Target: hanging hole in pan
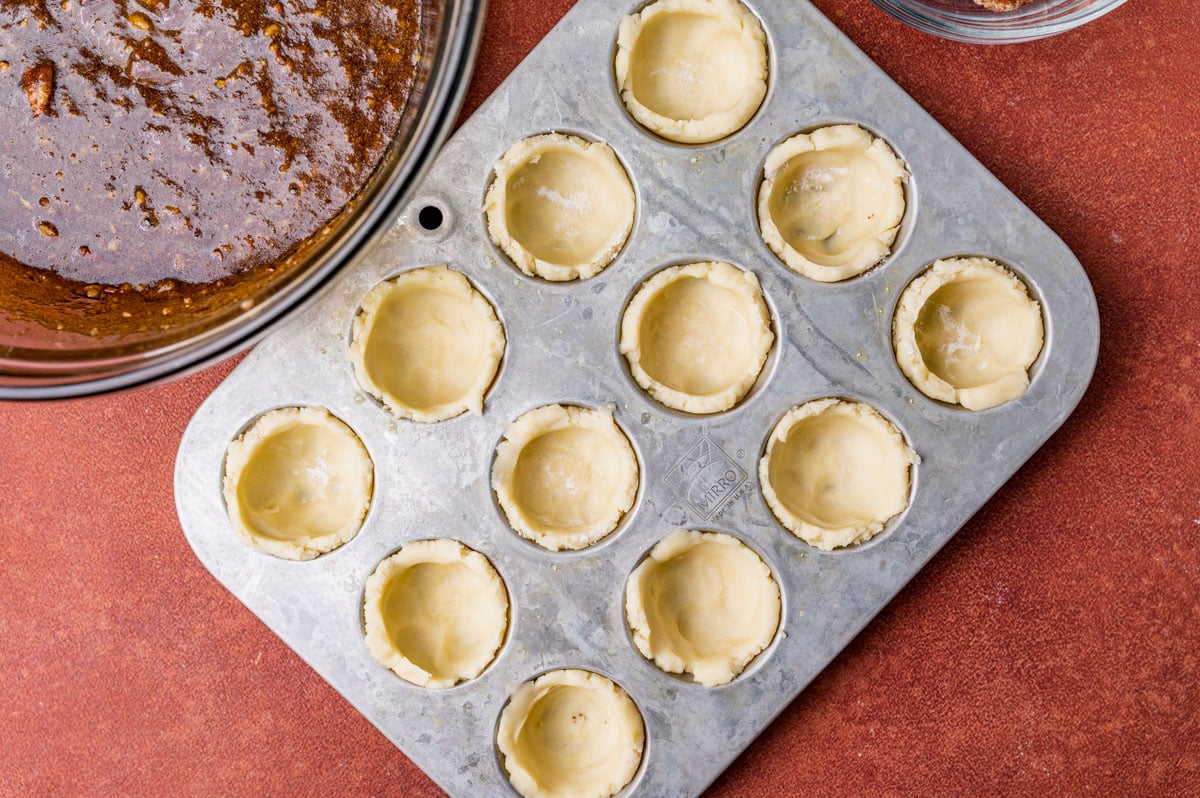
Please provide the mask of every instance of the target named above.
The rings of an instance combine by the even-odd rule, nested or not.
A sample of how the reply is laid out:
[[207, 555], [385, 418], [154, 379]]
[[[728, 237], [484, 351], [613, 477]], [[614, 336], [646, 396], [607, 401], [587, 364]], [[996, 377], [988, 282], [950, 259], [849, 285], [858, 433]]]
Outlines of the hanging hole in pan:
[[418, 224], [424, 230], [428, 232], [435, 232], [441, 229], [445, 221], [445, 214], [443, 210], [436, 205], [430, 204], [421, 208], [418, 214]]

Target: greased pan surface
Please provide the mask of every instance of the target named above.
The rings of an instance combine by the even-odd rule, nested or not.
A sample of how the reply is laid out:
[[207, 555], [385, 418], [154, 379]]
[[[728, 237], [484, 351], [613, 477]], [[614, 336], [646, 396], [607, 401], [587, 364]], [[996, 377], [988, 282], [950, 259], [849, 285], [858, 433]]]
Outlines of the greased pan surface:
[[[380, 245], [310, 310], [259, 345], [199, 409], [182, 440], [176, 466], [176, 500], [185, 535], [206, 567], [445, 790], [458, 796], [513, 794], [495, 752], [496, 719], [513, 690], [544, 671], [562, 667], [590, 669], [614, 679], [634, 699], [646, 723], [643, 766], [625, 792], [658, 796], [698, 795], [720, 773], [1063, 422], [1088, 386], [1098, 350], [1098, 318], [1092, 290], [1077, 260], [1054, 234], [808, 3], [780, 0], [747, 2], [767, 32], [771, 70], [767, 100], [745, 129], [713, 145], [683, 147], [652, 137], [628, 117], [613, 86], [611, 66], [619, 18], [638, 7], [582, 0], [447, 144], [406, 213]], [[359, 389], [348, 357], [350, 326], [362, 298], [379, 281], [413, 268], [442, 262], [464, 273], [494, 305], [507, 333], [507, 351], [482, 413], [430, 425], [399, 421]], [[861, 277], [835, 284], [819, 284], [790, 271], [767, 249], [756, 228], [755, 203], [766, 152], [793, 133], [836, 122], [854, 122], [887, 140], [908, 167], [907, 208], [891, 258]], [[622, 604], [627, 576], [655, 543], [676, 527], [731, 532], [757, 551], [771, 569], [783, 595], [780, 633], [733, 683], [710, 689], [662, 672], [635, 650], [626, 627]], [[667, 410], [636, 387], [616, 346], [621, 315], [635, 288], [662, 267], [692, 260], [725, 260], [757, 274], [771, 310], [776, 341], [759, 382], [734, 410], [705, 418]], [[375, 462], [374, 498], [362, 529], [351, 542], [310, 562], [283, 561], [244, 545], [232, 533], [221, 495], [222, 464], [228, 443], [265, 410], [294, 405], [322, 405], [357, 432]], [[899, 293], [930, 261], [957, 255], [987, 255], [1014, 269], [1042, 306], [1046, 341], [1026, 396], [991, 410], [973, 413], [926, 399], [905, 379], [893, 357], [890, 326]], [[828, 553], [813, 549], [780, 526], [762, 499], [756, 465], [772, 427], [794, 405], [829, 395], [865, 401], [892, 421], [918, 453], [909, 508], [867, 544]], [[548, 131], [571, 132], [610, 143], [629, 173], [638, 198], [634, 229], [618, 260], [590, 281], [552, 284], [520, 274], [489, 241], [481, 207], [494, 162], [516, 139]], [[457, 539], [487, 556], [507, 584], [511, 606], [509, 633], [495, 661], [477, 680], [433, 692], [404, 682], [371, 659], [362, 636], [362, 586], [377, 563], [405, 542], [433, 536]], [[511, 420], [550, 402], [614, 408], [617, 422], [633, 444], [642, 471], [638, 499], [615, 533], [591, 549], [571, 553], [543, 551], [510, 530], [492, 495], [490, 471], [495, 448]], [[423, 230], [417, 214], [430, 205], [444, 213], [439, 229]]]

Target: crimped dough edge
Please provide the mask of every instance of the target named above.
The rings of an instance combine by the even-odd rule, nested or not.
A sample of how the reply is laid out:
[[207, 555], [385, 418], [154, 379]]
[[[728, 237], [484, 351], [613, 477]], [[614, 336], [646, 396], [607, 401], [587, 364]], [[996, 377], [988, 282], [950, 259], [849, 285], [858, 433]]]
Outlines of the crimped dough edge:
[[[506, 346], [505, 332], [493, 306], [474, 286], [466, 276], [444, 264], [410, 270], [375, 285], [364, 298], [352, 326], [350, 356], [356, 378], [363, 389], [381, 402], [397, 418], [424, 423], [434, 423], [450, 419], [467, 412], [482, 414], [484, 398], [496, 377]], [[372, 379], [365, 365], [366, 349], [377, 312], [392, 291], [409, 289], [419, 287], [442, 291], [469, 302], [484, 327], [486, 346], [485, 358], [474, 381], [458, 400], [426, 408], [413, 407]]]
[[[630, 178], [611, 147], [605, 142], [588, 140], [575, 135], [553, 132], [526, 137], [516, 142], [504, 153], [494, 167], [494, 176], [484, 199], [485, 222], [491, 240], [519, 270], [527, 275], [555, 282], [588, 279], [600, 273], [613, 262], [631, 233], [636, 211], [636, 198]], [[623, 224], [614, 229], [604, 245], [587, 261], [576, 263], [555, 263], [537, 257], [512, 234], [506, 211], [508, 183], [512, 175], [526, 164], [537, 159], [543, 153], [555, 149], [566, 149], [591, 160], [610, 172], [615, 184], [621, 188], [621, 200], [629, 205]]]
[[[764, 179], [759, 189], [757, 210], [760, 232], [767, 246], [793, 271], [819, 282], [837, 282], [862, 274], [877, 265], [890, 255], [908, 202], [903, 188], [909, 174], [900, 159], [886, 142], [853, 123], [822, 127], [807, 133], [794, 135], [771, 150], [764, 164]], [[814, 262], [794, 248], [784, 237], [775, 222], [770, 207], [770, 200], [777, 175], [793, 158], [806, 153], [848, 146], [858, 148], [865, 157], [896, 190], [891, 198], [891, 213], [879, 221], [876, 235], [861, 242], [855, 254], [844, 262], [825, 264]]]
[[[826, 398], [806, 402], [791, 409], [777, 424], [771, 433], [764, 454], [759, 463], [759, 480], [764, 499], [779, 522], [800, 539], [820, 550], [829, 551], [865, 542], [881, 532], [888, 521], [903, 512], [911, 501], [912, 479], [912, 467], [920, 462], [920, 458], [893, 424], [875, 409], [865, 403], [834, 398]], [[887, 445], [893, 447], [904, 467], [902, 496], [895, 497], [887, 517], [842, 527], [828, 528], [800, 517], [787, 506], [778, 494], [771, 478], [770, 463], [775, 447], [785, 441], [794, 427], [806, 419], [817, 417], [825, 413], [836, 413], [853, 417], [880, 435]]]
[[[496, 740], [502, 763], [512, 785], [523, 798], [609, 798], [631, 782], [640, 767], [645, 741], [644, 723], [640, 712], [625, 690], [608, 678], [596, 673], [579, 669], [561, 669], [548, 672], [520, 686], [513, 694], [501, 714], [498, 726]], [[569, 687], [589, 690], [606, 699], [612, 711], [610, 716], [616, 723], [627, 744], [622, 756], [610, 764], [604, 782], [582, 786], [578, 789], [558, 789], [540, 782], [536, 774], [537, 766], [524, 760], [518, 742], [533, 705], [557, 687]]]
[[[451, 539], [431, 539], [405, 543], [399, 550], [380, 562], [368, 578], [364, 589], [363, 612], [366, 645], [372, 657], [379, 663], [407, 682], [432, 689], [444, 689], [477, 677], [491, 664], [504, 640], [508, 625], [509, 601], [504, 583], [492, 564], [483, 555], [459, 542]], [[481, 580], [478, 598], [487, 602], [490, 608], [498, 611], [503, 618], [488, 641], [479, 647], [463, 666], [469, 672], [461, 678], [431, 673], [410, 660], [393, 643], [382, 612], [381, 603], [390, 580], [412, 567], [424, 563], [462, 564]], [[467, 613], [480, 613], [479, 606], [462, 606], [461, 611]]]
[[[768, 566], [756, 552], [734, 536], [724, 533], [680, 529], [662, 538], [631, 574], [626, 584], [626, 617], [636, 646], [642, 654], [665, 672], [691, 674], [697, 683], [710, 687], [722, 685], [735, 679], [754, 658], [768, 646], [777, 634], [781, 620], [780, 590]], [[742, 558], [742, 565], [749, 565], [757, 584], [736, 584], [738, 596], [753, 588], [759, 595], [759, 611], [754, 617], [740, 619], [744, 633], [741, 640], [729, 650], [703, 657], [694, 651], [678, 651], [666, 640], [655, 634], [647, 609], [646, 596], [658, 567], [705, 544], [719, 545], [722, 556]], [[676, 628], [684, 627], [676, 618], [663, 619], [669, 627], [674, 619]]]
[[[493, 490], [509, 525], [520, 535], [551, 551], [578, 550], [595, 544], [613, 532], [630, 509], [636, 497], [640, 476], [637, 458], [626, 435], [616, 424], [611, 406], [598, 409], [569, 405], [553, 404], [534, 409], [522, 415], [508, 426], [497, 449], [492, 471]], [[520, 456], [525, 447], [544, 434], [570, 428], [577, 428], [596, 433], [612, 446], [622, 466], [622, 473], [618, 475], [612, 505], [608, 513], [590, 526], [566, 533], [540, 525], [526, 514], [514, 494], [514, 476]]]
[[[667, 140], [683, 144], [706, 144], [728, 137], [744, 127], [755, 114], [766, 96], [769, 65], [765, 34], [760, 22], [748, 8], [736, 0], [659, 0], [624, 18], [619, 25], [614, 70], [618, 91], [630, 115], [645, 128]], [[742, 91], [740, 101], [733, 107], [698, 118], [677, 119], [663, 115], [645, 106], [633, 92], [631, 69], [632, 55], [644, 27], [652, 18], [681, 12], [700, 14], [716, 18], [738, 31], [741, 46], [747, 58], [753, 58], [759, 69], [753, 82]]]
[[[349, 426], [324, 408], [309, 406], [277, 408], [261, 415], [227, 447], [222, 480], [223, 495], [233, 531], [246, 543], [271, 555], [290, 560], [309, 560], [343, 545], [356, 536], [370, 507], [372, 496], [374, 468], [373, 462], [360, 438]], [[353, 485], [360, 494], [359, 509], [353, 517], [347, 518], [344, 525], [332, 534], [282, 540], [254, 529], [244, 516], [238, 494], [238, 484], [242, 474], [260, 445], [273, 435], [299, 425], [319, 426], [331, 430], [355, 446], [361, 457]]]
[[[1044, 327], [1039, 303], [1032, 298], [1025, 283], [1008, 269], [991, 259], [982, 257], [956, 257], [936, 261], [906, 287], [901, 295], [893, 320], [893, 346], [897, 363], [905, 375], [916, 388], [928, 397], [976, 411], [992, 408], [1019, 398], [1027, 392], [1030, 383], [1028, 370], [1038, 358], [1044, 345]], [[981, 279], [995, 283], [1000, 290], [1011, 292], [1011, 298], [1017, 303], [1025, 303], [1029, 322], [1036, 333], [1018, 368], [991, 382], [968, 388], [957, 387], [930, 371], [916, 343], [916, 323], [925, 305], [937, 290], [955, 281]]]
[[[754, 274], [724, 262], [696, 262], [662, 269], [638, 288], [623, 314], [619, 346], [620, 352], [626, 359], [635, 382], [655, 399], [667, 407], [696, 415], [712, 414], [729, 410], [741, 401], [757, 381], [774, 342], [770, 315], [760, 283]], [[740, 300], [751, 304], [760, 323], [753, 335], [754, 361], [748, 362], [741, 378], [720, 392], [704, 395], [690, 394], [665, 385], [646, 372], [641, 363], [640, 344], [640, 329], [643, 316], [658, 293], [671, 283], [685, 278], [706, 279], [718, 286], [728, 289]]]

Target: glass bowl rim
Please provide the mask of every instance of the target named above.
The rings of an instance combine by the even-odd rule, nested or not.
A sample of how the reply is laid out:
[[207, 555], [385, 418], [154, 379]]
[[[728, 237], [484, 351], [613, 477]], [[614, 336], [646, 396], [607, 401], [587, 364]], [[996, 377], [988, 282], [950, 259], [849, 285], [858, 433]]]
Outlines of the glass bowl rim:
[[1014, 44], [1038, 40], [1060, 34], [1093, 21], [1124, 4], [1125, 0], [1092, 0], [1080, 6], [1078, 0], [1071, 0], [1078, 6], [1061, 17], [1030, 16], [1036, 12], [1051, 10], [1045, 5], [1006, 12], [992, 12], [980, 7], [977, 12], [957, 13], [936, 10], [920, 0], [870, 0], [873, 4], [894, 18], [914, 28], [949, 40], [979, 44]]

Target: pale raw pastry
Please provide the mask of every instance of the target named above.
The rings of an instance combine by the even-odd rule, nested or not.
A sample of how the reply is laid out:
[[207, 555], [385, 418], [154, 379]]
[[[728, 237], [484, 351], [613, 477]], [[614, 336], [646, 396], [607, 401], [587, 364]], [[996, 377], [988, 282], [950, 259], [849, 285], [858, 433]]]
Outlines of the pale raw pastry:
[[493, 470], [493, 486], [499, 503], [514, 531], [551, 551], [585, 548], [611, 533], [635, 500], [639, 476], [637, 461], [629, 441], [615, 423], [611, 407], [600, 410], [554, 404], [532, 410], [511, 423], [497, 449]]
[[383, 402], [393, 414], [401, 418], [430, 423], [448, 419], [466, 412], [482, 413], [484, 395], [495, 378], [505, 347], [505, 332], [492, 306], [461, 273], [440, 265], [411, 270], [373, 287], [364, 299], [352, 329], [351, 356], [357, 378], [363, 389]]
[[262, 415], [227, 448], [223, 480], [223, 493], [233, 529], [246, 542], [266, 552], [285, 559], [308, 560], [343, 545], [357, 534], [370, 504], [373, 486], [373, 463], [358, 436], [345, 424], [320, 407], [292, 407], [273, 410]]
[[881, 532], [886, 522], [906, 509], [910, 496], [910, 471], [919, 458], [892, 423], [866, 404], [829, 398], [811, 401], [790, 410], [774, 428], [759, 467], [760, 482], [765, 500], [779, 521], [789, 530], [816, 548], [827, 550], [863, 542]]
[[730, 534], [679, 530], [662, 539], [632, 573], [626, 585], [626, 616], [637, 648], [667, 673], [691, 673], [698, 684], [712, 687], [729, 682], [775, 637], [780, 621], [781, 604], [780, 591], [768, 567], [757, 554]]
[[380, 562], [366, 582], [364, 597], [365, 636], [368, 649], [375, 660], [410, 683], [430, 688], [446, 688], [476, 677], [493, 661], [507, 631], [509, 604], [506, 588], [496, 570], [483, 555], [454, 540], [439, 539], [408, 542], [398, 551]]
[[706, 414], [727, 410], [739, 402], [757, 380], [773, 342], [769, 312], [756, 276], [724, 262], [705, 262], [671, 267], [656, 274], [637, 291], [623, 315], [619, 346], [637, 383], [665, 406], [691, 413]]
[[1029, 387], [1029, 369], [1040, 354], [1043, 344], [1043, 323], [1039, 304], [1031, 298], [1025, 284], [1008, 270], [990, 259], [975, 257], [938, 260], [903, 291], [893, 320], [893, 343], [898, 364], [913, 385], [928, 397], [979, 411], [1020, 398]]
[[704, 143], [723, 138], [742, 128], [759, 108], [767, 92], [768, 61], [765, 35], [757, 18], [737, 0], [660, 0], [623, 19], [619, 28], [614, 68], [617, 85], [626, 108], [637, 122], [666, 139], [682, 143]]
[[518, 688], [500, 715], [497, 733], [497, 746], [512, 785], [523, 798], [608, 798], [624, 788], [638, 772], [644, 745], [644, 726], [641, 714], [626, 692], [606, 677], [576, 668], [550, 671]]
[[904, 213], [906, 169], [887, 144], [856, 125], [835, 125], [791, 137], [768, 153], [758, 200], [758, 217], [763, 240], [789, 268], [822, 283], [844, 280], [868, 270], [889, 254]]
[[588, 141], [577, 136], [549, 133], [521, 139], [504, 154], [494, 167], [495, 176], [487, 192], [484, 205], [488, 232], [493, 241], [523, 273], [553, 281], [591, 278], [609, 265], [624, 244], [633, 226], [636, 197], [629, 178], [612, 149], [605, 143]]

